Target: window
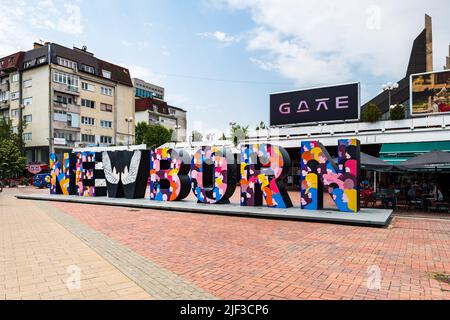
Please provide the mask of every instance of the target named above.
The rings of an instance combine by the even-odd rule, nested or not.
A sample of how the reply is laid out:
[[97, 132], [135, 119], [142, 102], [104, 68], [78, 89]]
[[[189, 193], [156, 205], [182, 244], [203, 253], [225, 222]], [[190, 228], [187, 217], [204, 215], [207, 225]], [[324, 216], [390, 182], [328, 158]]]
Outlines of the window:
[[57, 71], [55, 71], [53, 77], [54, 82], [67, 85], [69, 90], [76, 91], [80, 90], [79, 89], [79, 78], [73, 75], [72, 75]]
[[176, 111], [173, 109], [169, 109], [169, 113], [172, 115], [175, 115]]
[[81, 119], [81, 122], [82, 124], [94, 126], [95, 124], [95, 119], [90, 117], [84, 117], [84, 115]]
[[103, 77], [110, 79], [111, 79], [111, 72], [103, 69], [102, 72]]
[[5, 101], [9, 100], [10, 93], [8, 92], [10, 91], [0, 91], [0, 101]]
[[32, 97], [28, 97], [30, 98], [24, 98], [23, 100], [23, 104], [24, 106], [28, 106], [32, 104]]
[[13, 126], [12, 129], [12, 133], [14, 134], [18, 134], [18, 127], [17, 126]]
[[73, 70], [77, 70], [77, 63], [71, 60], [59, 57], [57, 57], [57, 63], [62, 66], [73, 69]]
[[101, 127], [104, 128], [112, 128], [112, 121], [109, 121], [101, 120]]
[[101, 136], [100, 139], [100, 143], [105, 144], [111, 144], [112, 142], [112, 137], [108, 136]]
[[113, 91], [112, 88], [107, 87], [103, 87], [102, 85], [101, 90], [101, 94], [109, 96], [112, 96], [113, 95]]
[[17, 73], [15, 74], [13, 74], [12, 77], [12, 82], [15, 83], [13, 82], [18, 82], [19, 80], [19, 74]]
[[2, 78], [0, 83], [3, 84], [7, 84], [8, 82], [8, 78], [6, 77], [4, 78]]
[[112, 105], [103, 103], [101, 103], [100, 106], [101, 111], [113, 112], [112, 111]]
[[95, 74], [95, 68], [87, 65], [82, 65], [81, 68], [81, 70], [92, 74]]
[[28, 79], [28, 80], [23, 81], [23, 86], [24, 88], [28, 88], [32, 86], [32, 79]]
[[27, 61], [23, 63], [23, 67], [26, 68], [28, 68], [34, 65], [35, 65], [35, 60], [29, 60], [31, 61]]
[[15, 100], [19, 99], [19, 92], [11, 92], [11, 100]]
[[46, 60], [46, 56], [41, 56], [43, 57], [39, 57], [37, 60], [37, 64], [41, 64], [45, 63], [47, 59]]
[[32, 133], [24, 133], [23, 136], [23, 140], [26, 141], [31, 141], [32, 139]]
[[81, 105], [84, 107], [90, 108], [94, 109], [95, 107], [95, 101], [88, 100], [86, 99], [82, 99], [81, 101]]
[[86, 91], [89, 91], [94, 92], [95, 90], [95, 86], [91, 84], [86, 82], [82, 82], [82, 89]]
[[95, 143], [95, 135], [82, 134], [82, 142], [91, 143]]
[[19, 116], [19, 110], [17, 109], [15, 109], [11, 111], [11, 116], [15, 118], [18, 118]]
[[64, 96], [58, 95], [55, 97], [55, 101], [56, 103], [65, 104], [73, 104], [73, 98], [68, 96]]
[[23, 119], [25, 123], [31, 123], [32, 121], [32, 115], [25, 115], [23, 118]]
[[68, 120], [67, 113], [65, 111], [55, 110], [54, 111], [53, 117], [54, 121], [67, 122]]

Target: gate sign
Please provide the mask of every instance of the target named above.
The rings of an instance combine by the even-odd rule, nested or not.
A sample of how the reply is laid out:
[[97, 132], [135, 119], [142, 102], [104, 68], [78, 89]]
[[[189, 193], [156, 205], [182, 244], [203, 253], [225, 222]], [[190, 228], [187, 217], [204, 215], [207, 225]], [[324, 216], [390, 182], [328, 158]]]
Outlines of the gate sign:
[[359, 83], [347, 84], [286, 92], [276, 93], [270, 95], [270, 125], [274, 126], [294, 124], [301, 124], [321, 122], [330, 122], [348, 120], [359, 120], [360, 112], [360, 87]]

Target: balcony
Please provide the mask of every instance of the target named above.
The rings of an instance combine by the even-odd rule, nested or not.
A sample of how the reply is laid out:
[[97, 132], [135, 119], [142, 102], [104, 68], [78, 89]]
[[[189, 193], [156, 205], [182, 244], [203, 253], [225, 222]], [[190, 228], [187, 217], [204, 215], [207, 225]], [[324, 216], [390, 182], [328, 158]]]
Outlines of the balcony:
[[10, 84], [8, 80], [6, 83], [1, 83], [0, 86], [0, 91], [10, 91]]
[[80, 95], [80, 92], [79, 87], [75, 87], [71, 85], [69, 85], [58, 83], [53, 82], [53, 89], [60, 92], [78, 96]]
[[11, 106], [10, 105], [9, 100], [2, 100], [4, 101], [0, 101], [0, 110], [7, 109]]
[[73, 127], [69, 121], [62, 121], [54, 120], [53, 123], [53, 128], [56, 130], [63, 130], [68, 131], [79, 132], [81, 128], [77, 127]]
[[55, 110], [66, 111], [64, 112], [80, 114], [81, 112], [81, 106], [73, 104], [66, 104], [54, 101], [53, 104]]

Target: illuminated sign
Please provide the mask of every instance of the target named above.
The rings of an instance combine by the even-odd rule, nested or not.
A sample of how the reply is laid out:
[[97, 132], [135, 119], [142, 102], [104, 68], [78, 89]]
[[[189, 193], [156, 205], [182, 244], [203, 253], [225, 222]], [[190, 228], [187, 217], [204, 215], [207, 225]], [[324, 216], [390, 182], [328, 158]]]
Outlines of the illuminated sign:
[[348, 120], [359, 120], [360, 100], [359, 95], [360, 89], [358, 83], [340, 85], [286, 92], [276, 93], [270, 95], [270, 126], [276, 126], [294, 124], [300, 124], [322, 122], [328, 122]]

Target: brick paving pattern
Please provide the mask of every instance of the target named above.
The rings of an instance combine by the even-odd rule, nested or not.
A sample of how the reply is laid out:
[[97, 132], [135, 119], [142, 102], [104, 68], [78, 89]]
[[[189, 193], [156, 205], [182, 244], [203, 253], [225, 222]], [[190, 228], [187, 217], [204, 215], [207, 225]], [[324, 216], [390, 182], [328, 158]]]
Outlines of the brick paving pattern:
[[[188, 280], [218, 297], [226, 299], [444, 299], [450, 298], [450, 285], [432, 279], [432, 273], [450, 274], [450, 220], [395, 218], [390, 227], [382, 229], [326, 224], [216, 216], [147, 210], [128, 210], [124, 208], [73, 204], [51, 203], [56, 207], [131, 249]], [[367, 285], [368, 279], [378, 267], [381, 272], [381, 290], [370, 290]]]
[[[159, 211], [146, 209], [137, 210], [124, 208], [53, 202], [46, 204], [46, 213], [79, 237], [108, 262], [157, 299], [165, 286], [170, 290], [181, 290], [171, 280], [179, 279], [186, 288], [191, 288], [202, 297], [216, 297], [224, 299], [450, 299], [450, 285], [433, 279], [435, 274], [449, 275], [450, 271], [450, 220], [395, 217], [390, 227], [382, 229], [290, 221], [284, 221]], [[135, 267], [144, 266], [161, 270], [162, 282], [156, 284], [161, 290], [152, 294], [147, 286], [152, 273], [135, 275], [127, 272], [126, 267], [121, 265], [123, 258], [129, 259], [128, 264]], [[35, 213], [35, 207], [44, 205], [33, 201], [26, 201], [28, 208]], [[378, 269], [380, 273], [380, 287], [374, 286]], [[36, 192], [32, 188], [19, 192]]]
[[[12, 190], [4, 189], [0, 196], [0, 299], [16, 300], [25, 299], [153, 299], [150, 295], [76, 237], [51, 218], [34, 203], [15, 199], [12, 195]], [[77, 278], [71, 278], [73, 268], [79, 268], [81, 277], [80, 288], [74, 282], [66, 282]]]

